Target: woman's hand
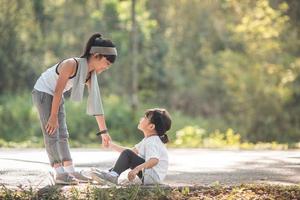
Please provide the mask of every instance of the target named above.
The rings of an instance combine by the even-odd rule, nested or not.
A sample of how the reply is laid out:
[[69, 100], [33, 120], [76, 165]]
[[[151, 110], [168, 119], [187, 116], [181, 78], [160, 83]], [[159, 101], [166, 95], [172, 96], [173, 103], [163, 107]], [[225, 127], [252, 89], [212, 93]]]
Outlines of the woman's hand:
[[110, 144], [111, 140], [111, 138], [109, 134], [107, 133], [103, 134], [101, 134], [102, 140], [102, 145], [106, 148], [108, 148]]
[[128, 179], [129, 181], [133, 181], [138, 173], [139, 173], [140, 170], [136, 168], [135, 168], [129, 172], [128, 175]]
[[50, 116], [47, 123], [45, 128], [47, 133], [50, 135], [53, 135], [55, 131], [58, 127], [58, 119], [57, 115], [50, 115]]

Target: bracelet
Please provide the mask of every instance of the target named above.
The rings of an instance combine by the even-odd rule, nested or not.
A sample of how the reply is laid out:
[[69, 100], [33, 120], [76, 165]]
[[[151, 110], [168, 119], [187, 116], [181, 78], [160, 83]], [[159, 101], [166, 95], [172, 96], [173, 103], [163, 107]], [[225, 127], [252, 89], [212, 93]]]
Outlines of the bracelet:
[[98, 136], [100, 136], [102, 134], [108, 133], [108, 131], [109, 130], [105, 129], [95, 134]]

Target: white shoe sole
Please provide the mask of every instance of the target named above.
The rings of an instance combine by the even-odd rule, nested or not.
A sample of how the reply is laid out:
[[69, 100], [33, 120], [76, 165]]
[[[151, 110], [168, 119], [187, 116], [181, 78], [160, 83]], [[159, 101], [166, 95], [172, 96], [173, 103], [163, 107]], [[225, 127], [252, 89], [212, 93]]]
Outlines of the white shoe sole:
[[101, 184], [104, 185], [116, 186], [117, 184], [111, 182], [107, 180], [103, 179], [96, 175], [97, 172], [92, 172], [91, 175], [92, 179]]
[[76, 181], [72, 182], [67, 182], [59, 180], [55, 180], [55, 184], [58, 185], [77, 185], [80, 183]]

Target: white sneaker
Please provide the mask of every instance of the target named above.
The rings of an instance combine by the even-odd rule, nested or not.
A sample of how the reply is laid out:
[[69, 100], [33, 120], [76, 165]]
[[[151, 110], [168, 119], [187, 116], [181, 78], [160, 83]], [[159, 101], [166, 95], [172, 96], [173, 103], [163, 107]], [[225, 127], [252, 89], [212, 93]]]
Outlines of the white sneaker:
[[55, 181], [55, 184], [68, 185], [77, 185], [79, 183], [77, 179], [73, 176], [67, 173], [59, 173], [61, 174], [56, 174], [54, 181]]
[[83, 174], [82, 175], [82, 171], [78, 172], [76, 171], [72, 173], [69, 174], [72, 176], [76, 178], [79, 182], [80, 183], [85, 183], [92, 182], [92, 179], [88, 177]]

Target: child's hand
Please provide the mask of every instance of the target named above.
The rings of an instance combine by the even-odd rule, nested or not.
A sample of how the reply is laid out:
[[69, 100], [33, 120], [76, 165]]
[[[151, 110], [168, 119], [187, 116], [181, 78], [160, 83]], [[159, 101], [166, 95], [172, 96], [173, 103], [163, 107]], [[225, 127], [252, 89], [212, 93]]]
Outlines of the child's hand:
[[139, 173], [139, 170], [135, 168], [129, 172], [128, 175], [128, 179], [129, 181], [133, 181], [138, 173]]
[[57, 115], [50, 115], [50, 116], [47, 123], [45, 128], [46, 132], [50, 135], [54, 134], [55, 131], [58, 127], [58, 119]]

